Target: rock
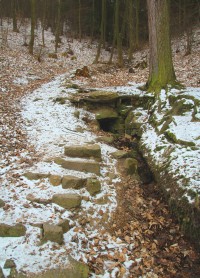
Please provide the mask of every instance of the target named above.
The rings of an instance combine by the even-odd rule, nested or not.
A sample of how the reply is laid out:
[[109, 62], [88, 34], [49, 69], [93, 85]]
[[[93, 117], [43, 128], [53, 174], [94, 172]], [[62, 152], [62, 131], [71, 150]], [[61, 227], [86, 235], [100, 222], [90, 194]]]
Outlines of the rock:
[[89, 96], [85, 100], [90, 102], [105, 103], [113, 103], [117, 102], [117, 101], [119, 98], [118, 94], [116, 92], [102, 91], [92, 91], [94, 92], [90, 92]]
[[96, 139], [98, 143], [99, 142], [104, 142], [110, 144], [112, 144], [114, 141], [115, 140], [113, 136], [101, 136]]
[[101, 188], [101, 186], [100, 182], [96, 179], [93, 179], [91, 178], [87, 180], [86, 187], [88, 191], [90, 194], [91, 195], [93, 196], [100, 192]]
[[57, 242], [58, 244], [62, 244], [63, 242], [63, 231], [62, 227], [55, 225], [47, 223], [44, 223], [43, 226], [42, 237], [42, 241], [45, 242], [49, 240], [53, 242]]
[[70, 277], [70, 274], [68, 278], [88, 278], [89, 276], [89, 268], [86, 264], [79, 262], [75, 260], [71, 257], [70, 258], [70, 263], [72, 266], [73, 272]]
[[82, 145], [66, 146], [65, 149], [65, 155], [72, 157], [87, 158], [92, 158], [90, 157], [97, 158], [101, 158], [101, 150], [100, 146], [96, 144], [91, 144], [93, 145], [87, 144], [89, 145]]
[[51, 203], [51, 199], [44, 199], [35, 197], [33, 194], [28, 194], [26, 197], [27, 200], [31, 202], [39, 203], [40, 204], [46, 204], [44, 205]]
[[79, 278], [88, 278], [89, 276], [89, 267], [83, 263], [79, 262], [75, 260], [71, 257], [69, 257], [69, 265], [67, 268], [63, 269], [54, 269], [48, 270], [40, 274], [35, 275], [32, 277], [39, 278]]
[[4, 207], [5, 206], [5, 202], [1, 199], [0, 200], [0, 208]]
[[138, 161], [135, 159], [131, 158], [127, 158], [125, 161], [125, 164], [124, 164], [126, 172], [128, 175], [132, 175], [137, 173], [138, 165]]
[[62, 227], [63, 231], [63, 233], [65, 233], [69, 231], [70, 229], [69, 220], [68, 219], [62, 220], [64, 219], [61, 219], [58, 224], [58, 226]]
[[15, 262], [13, 262], [15, 261], [11, 259], [7, 259], [4, 265], [4, 269], [13, 268], [17, 267], [16, 266]]
[[5, 224], [0, 224], [0, 237], [20, 237], [25, 235], [26, 231], [26, 230], [25, 226], [21, 224], [17, 224], [14, 226], [9, 225]]
[[59, 186], [61, 184], [62, 178], [61, 176], [57, 175], [51, 175], [49, 178], [49, 182], [54, 186]]
[[112, 157], [116, 159], [125, 158], [128, 156], [128, 152], [127, 151], [119, 150], [117, 151], [116, 151], [112, 153], [111, 152]]
[[65, 189], [71, 188], [75, 189], [79, 189], [84, 187], [86, 183], [87, 179], [75, 177], [76, 176], [63, 176], [62, 183], [62, 187]]
[[76, 160], [67, 160], [60, 158], [55, 158], [54, 161], [55, 163], [60, 165], [64, 168], [66, 169], [78, 171], [83, 172], [89, 173], [87, 172], [93, 173], [99, 175], [100, 175], [100, 164], [95, 161], [84, 161]]
[[0, 268], [0, 278], [5, 278], [4, 274], [3, 273], [1, 266]]
[[76, 194], [55, 194], [54, 196], [53, 194], [52, 202], [66, 209], [68, 209], [80, 207], [81, 203], [81, 199], [80, 195]]
[[9, 274], [8, 278], [26, 278], [27, 276], [23, 274], [18, 272], [16, 269], [17, 268], [11, 268], [10, 275]]
[[99, 109], [95, 112], [95, 116], [96, 120], [109, 119], [116, 119], [118, 118], [118, 114], [114, 109], [108, 107]]
[[49, 174], [36, 173], [30, 172], [26, 172], [28, 173], [24, 173], [24, 175], [27, 179], [31, 180], [35, 180], [47, 178], [49, 177]]

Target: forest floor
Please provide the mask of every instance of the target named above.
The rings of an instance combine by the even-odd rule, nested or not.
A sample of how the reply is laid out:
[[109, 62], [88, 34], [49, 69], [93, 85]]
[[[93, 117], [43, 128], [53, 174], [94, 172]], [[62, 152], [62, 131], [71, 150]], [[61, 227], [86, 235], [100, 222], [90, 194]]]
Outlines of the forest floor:
[[[65, 111], [53, 104], [49, 100], [51, 95], [55, 99], [61, 92], [64, 80], [69, 79], [74, 83], [88, 87], [103, 87], [142, 83], [146, 81], [148, 76], [148, 68], [142, 68], [142, 62], [147, 60], [147, 50], [138, 51], [134, 56], [132, 63], [126, 63], [125, 67], [119, 68], [113, 64], [109, 66], [105, 62], [109, 60], [109, 51], [103, 51], [98, 65], [92, 65], [96, 52], [96, 44], [84, 39], [80, 42], [76, 40], [64, 40], [59, 49], [57, 59], [49, 58], [47, 54], [53, 52], [53, 37], [49, 31], [46, 35], [46, 47], [42, 50], [41, 61], [38, 61], [39, 45], [39, 35], [37, 40], [38, 45], [35, 50], [35, 56], [30, 56], [26, 47], [22, 46], [24, 42], [24, 34], [9, 32], [7, 45], [0, 49], [0, 129], [1, 133], [0, 142], [0, 182], [2, 187], [0, 197], [6, 204], [1, 210], [1, 218], [10, 225], [13, 220], [17, 223], [26, 223], [31, 214], [32, 206], [27, 201], [23, 203], [24, 209], [19, 204], [25, 195], [33, 191], [36, 195], [39, 191], [33, 189], [36, 184], [29, 184], [23, 177], [23, 172], [36, 165], [40, 168], [45, 167], [41, 162], [41, 156], [43, 157], [54, 154], [53, 144], [58, 140], [57, 134], [64, 136], [66, 141], [73, 138], [75, 142], [83, 140], [72, 135], [63, 135], [63, 128], [74, 129], [70, 124], [63, 124]], [[28, 245], [38, 243], [37, 236], [31, 238], [30, 233], [39, 233], [29, 228], [28, 233], [30, 237], [22, 241], [10, 241], [0, 240], [0, 247], [2, 251], [0, 257], [0, 265], [2, 269], [7, 257], [15, 260], [18, 270], [27, 273], [33, 271], [38, 272], [57, 264], [61, 266], [67, 254], [72, 254], [75, 258], [87, 262], [94, 277], [200, 277], [199, 253], [195, 249], [193, 245], [183, 236], [177, 223], [170, 214], [167, 206], [153, 183], [147, 186], [129, 178], [118, 172], [120, 179], [115, 181], [116, 187], [114, 194], [112, 185], [105, 194], [114, 204], [111, 221], [103, 228], [103, 223], [99, 222], [101, 228], [95, 227], [95, 232], [84, 228], [88, 226], [84, 222], [94, 211], [90, 212], [87, 205], [83, 206], [86, 213], [71, 216], [75, 226], [72, 233], [65, 238], [69, 248], [60, 248], [56, 245], [46, 244], [41, 248], [37, 246], [32, 251]], [[199, 87], [200, 55], [199, 30], [197, 30], [194, 37], [194, 47], [191, 55], [185, 56], [185, 38], [175, 40], [173, 44], [175, 69], [177, 77], [185, 86]], [[84, 66], [88, 66], [91, 78], [73, 77], [73, 71]], [[51, 208], [38, 220], [51, 219], [57, 220], [61, 212], [54, 212], [55, 208]], [[94, 134], [89, 132], [82, 122], [78, 122], [72, 117], [72, 122], [76, 127], [80, 125], [86, 129], [86, 141], [91, 140], [102, 134]], [[112, 147], [103, 145], [105, 154], [104, 159], [109, 162], [107, 171], [117, 168], [110, 161], [110, 156], [106, 154], [113, 151]], [[43, 180], [41, 184], [37, 183], [38, 190], [43, 190], [43, 196], [51, 191]], [[52, 138], [47, 138], [49, 133], [45, 133], [48, 123], [51, 131], [59, 125], [63, 125], [60, 129], [52, 133]], [[46, 208], [39, 204], [32, 213], [41, 214]], [[35, 114], [41, 114], [42, 124], [33, 123]], [[56, 122], [54, 127], [51, 113], [55, 113], [62, 122]], [[34, 99], [38, 98], [43, 93], [43, 100], [34, 103]], [[73, 114], [75, 109], [71, 106], [68, 111]], [[104, 210], [99, 206], [99, 215], [103, 214]], [[31, 109], [36, 109], [29, 119]], [[4, 269], [4, 274], [8, 275], [9, 271]], [[44, 112], [36, 111], [37, 106]], [[31, 260], [35, 263], [34, 267], [30, 264]], [[24, 251], [24, 257], [18, 253]], [[35, 129], [36, 133], [29, 136]], [[31, 209], [29, 213], [24, 211]], [[69, 240], [73, 240], [70, 246]], [[55, 148], [59, 148], [58, 143]], [[89, 198], [86, 193], [85, 198]], [[71, 54], [67, 53], [72, 50]]]

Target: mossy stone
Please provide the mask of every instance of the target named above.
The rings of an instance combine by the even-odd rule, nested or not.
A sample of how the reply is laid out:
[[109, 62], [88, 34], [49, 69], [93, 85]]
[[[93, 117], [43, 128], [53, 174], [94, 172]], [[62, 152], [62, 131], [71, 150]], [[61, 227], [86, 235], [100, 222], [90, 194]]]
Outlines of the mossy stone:
[[61, 184], [62, 178], [61, 176], [57, 175], [50, 175], [49, 180], [50, 183], [54, 186], [59, 186]]
[[62, 183], [62, 187], [65, 189], [71, 188], [75, 189], [79, 189], [84, 187], [86, 183], [87, 179], [81, 178], [80, 178], [73, 176], [67, 175], [69, 176], [63, 176]]
[[78, 145], [66, 146], [65, 149], [65, 155], [66, 155], [70, 157], [89, 158], [92, 158], [90, 157], [97, 158], [101, 158], [101, 149], [99, 145], [97, 144], [90, 144], [86, 145]]
[[108, 107], [104, 107], [104, 108], [99, 109], [95, 112], [95, 116], [96, 120], [109, 119], [117, 119], [118, 117], [118, 112], [117, 114], [116, 110], [113, 109]]
[[104, 142], [110, 144], [112, 144], [114, 141], [115, 140], [113, 136], [101, 136], [96, 139], [98, 142]]
[[80, 195], [76, 194], [54, 194], [52, 198], [52, 202], [66, 209], [70, 209], [80, 207], [81, 203], [81, 199]]
[[128, 175], [132, 175], [137, 174], [138, 165], [138, 161], [135, 159], [131, 158], [127, 158], [125, 161], [124, 165], [126, 172]]
[[63, 168], [67, 169], [72, 170], [89, 173], [93, 173], [97, 175], [100, 175], [100, 166], [98, 162], [94, 161], [88, 161], [72, 160], [68, 160], [60, 158], [54, 158], [54, 162], [57, 164], [61, 165]]
[[116, 92], [104, 91], [92, 91], [94, 92], [90, 92], [89, 97], [88, 95], [87, 101], [93, 102], [106, 103], [111, 103], [112, 101], [112, 103], [118, 100], [119, 96]]
[[13, 268], [17, 267], [16, 266], [15, 262], [13, 262], [15, 261], [11, 259], [7, 259], [4, 265], [4, 269]]
[[43, 229], [42, 233], [43, 237], [42, 236], [42, 241], [45, 242], [49, 240], [53, 242], [57, 242], [55, 243], [62, 244], [63, 242], [63, 231], [62, 227], [55, 225], [50, 224], [48, 223], [44, 223], [43, 225]]
[[69, 231], [70, 229], [69, 220], [68, 219], [62, 220], [64, 219], [61, 219], [58, 224], [58, 226], [62, 227], [63, 233], [65, 233]]
[[93, 178], [89, 179], [88, 178], [86, 185], [86, 187], [91, 196], [93, 196], [100, 192], [101, 190], [101, 185], [99, 180], [95, 179], [91, 179]]
[[128, 152], [123, 150], [118, 150], [116, 151], [112, 153], [111, 152], [112, 157], [116, 159], [127, 158], [128, 154]]
[[0, 200], [0, 208], [4, 207], [5, 206], [5, 202], [1, 199]]
[[48, 270], [43, 273], [39, 274], [36, 274], [32, 277], [39, 278], [79, 278], [88, 278], [89, 276], [89, 268], [86, 264], [79, 262], [75, 260], [70, 256], [69, 259], [69, 265], [67, 268], [63, 269], [56, 269]]
[[47, 178], [49, 177], [49, 174], [38, 173], [30, 172], [26, 172], [28, 173], [24, 173], [24, 175], [27, 179], [32, 180], [37, 180]]
[[5, 276], [4, 276], [2, 268], [0, 266], [0, 278], [5, 278]]
[[0, 225], [0, 237], [20, 237], [25, 235], [26, 231], [26, 230], [25, 226], [19, 223], [14, 226], [8, 225], [3, 223], [1, 224]]

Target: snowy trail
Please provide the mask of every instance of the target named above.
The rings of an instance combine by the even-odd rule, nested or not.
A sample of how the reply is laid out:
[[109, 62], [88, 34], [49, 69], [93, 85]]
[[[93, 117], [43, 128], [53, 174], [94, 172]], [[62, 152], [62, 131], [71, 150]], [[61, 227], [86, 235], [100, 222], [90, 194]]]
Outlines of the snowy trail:
[[[113, 240], [105, 231], [101, 223], [102, 213], [109, 217], [116, 207], [116, 193], [114, 184], [121, 179], [117, 176], [116, 161], [109, 155], [117, 149], [102, 143], [98, 143], [101, 148], [102, 155], [100, 183], [101, 181], [102, 191], [93, 198], [84, 187], [80, 190], [64, 189], [60, 186], [55, 187], [50, 184], [48, 179], [34, 180], [29, 180], [23, 176], [23, 170], [16, 172], [22, 176], [18, 184], [9, 183], [9, 185], [4, 187], [4, 200], [10, 207], [9, 211], [1, 211], [1, 222], [8, 224], [19, 223], [23, 223], [26, 227], [27, 231], [25, 237], [13, 238], [0, 238], [0, 248], [5, 251], [0, 255], [0, 265], [2, 268], [7, 258], [11, 258], [15, 261], [18, 271], [38, 273], [46, 269], [58, 267], [66, 267], [69, 263], [66, 258], [70, 253], [75, 259], [80, 259], [87, 263], [88, 257], [86, 256], [91, 250], [90, 244], [94, 242], [95, 238], [99, 237], [99, 233], [104, 230], [101, 253], [106, 253], [105, 246], [109, 243], [112, 250], [121, 250], [125, 245], [118, 239]], [[62, 84], [67, 76], [59, 76], [49, 83], [36, 90], [22, 100], [22, 115], [26, 123], [24, 127], [26, 129], [30, 143], [40, 155], [40, 161], [33, 166], [28, 171], [40, 173], [49, 173], [59, 175], [71, 175], [79, 177], [87, 177], [94, 176], [94, 174], [79, 172], [65, 169], [51, 161], [52, 157], [62, 156], [64, 146], [77, 144], [94, 143], [96, 136], [90, 132], [85, 124], [81, 119], [87, 113], [87, 117], [93, 117], [93, 115], [79, 109], [80, 115], [79, 119], [74, 115], [75, 109], [68, 101], [62, 106], [54, 100], [59, 97], [66, 97], [75, 92], [73, 89], [66, 89]], [[77, 213], [72, 211], [64, 210], [55, 204], [39, 204], [33, 203], [27, 200], [27, 196], [34, 196], [41, 199], [51, 199], [54, 194], [59, 193], [75, 193], [79, 193], [83, 199], [80, 211]], [[40, 230], [37, 226], [47, 222], [57, 224], [60, 219], [68, 219], [72, 227], [68, 232], [64, 234], [64, 244], [60, 246], [57, 244], [49, 241], [41, 246], [40, 241]], [[81, 222], [83, 218], [88, 219], [88, 224], [83, 228]], [[83, 244], [84, 240], [88, 242], [88, 248], [84, 249]], [[9, 270], [4, 270], [5, 275], [9, 275]], [[8, 184], [5, 176], [3, 184]], [[127, 261], [127, 270], [131, 263]], [[105, 198], [107, 201], [100, 204]], [[110, 178], [110, 173], [114, 174]], [[109, 277], [105, 272], [105, 277]], [[77, 240], [74, 243], [75, 236]], [[116, 272], [116, 268], [112, 271]], [[81, 129], [81, 132], [76, 131]]]

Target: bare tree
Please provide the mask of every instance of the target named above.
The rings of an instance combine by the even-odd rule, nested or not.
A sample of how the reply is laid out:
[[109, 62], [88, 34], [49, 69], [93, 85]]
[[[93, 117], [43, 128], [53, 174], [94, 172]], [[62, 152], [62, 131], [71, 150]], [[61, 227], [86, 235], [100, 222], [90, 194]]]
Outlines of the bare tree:
[[31, 0], [31, 36], [29, 44], [29, 52], [32, 56], [33, 55], [33, 51], [35, 36], [35, 30], [36, 14], [36, 0]]

